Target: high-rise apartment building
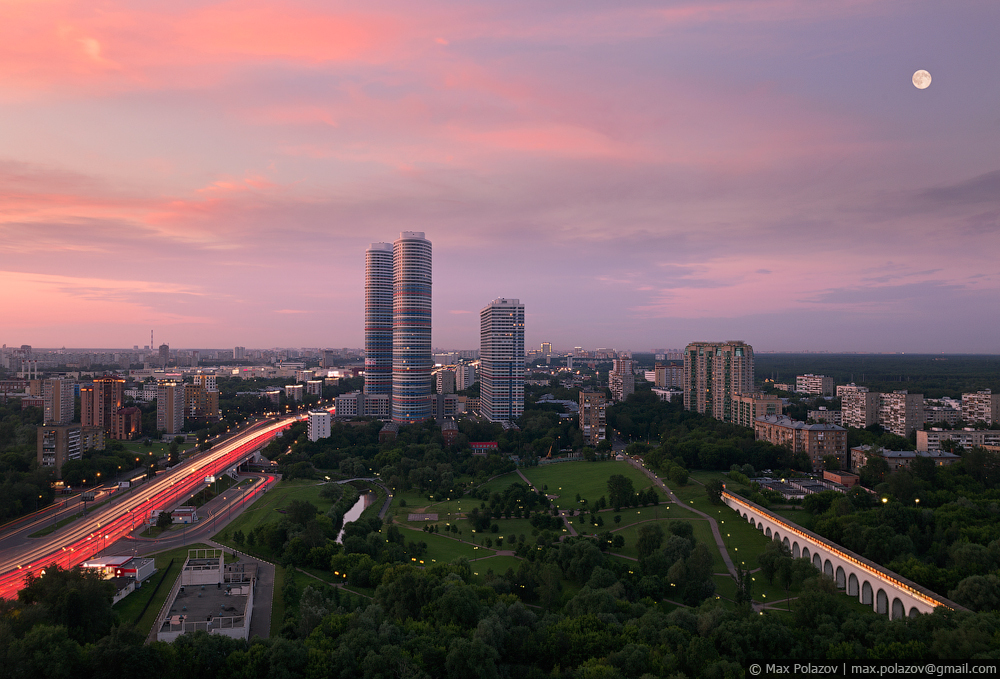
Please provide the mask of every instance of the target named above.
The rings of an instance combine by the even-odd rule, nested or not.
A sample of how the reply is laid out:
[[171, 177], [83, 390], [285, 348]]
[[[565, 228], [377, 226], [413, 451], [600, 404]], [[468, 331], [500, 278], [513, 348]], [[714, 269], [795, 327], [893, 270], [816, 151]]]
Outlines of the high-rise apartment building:
[[164, 369], [167, 367], [169, 360], [169, 345], [165, 344], [161, 344], [159, 347], [158, 352], [159, 365]]
[[461, 391], [469, 388], [476, 382], [478, 378], [475, 366], [470, 364], [460, 364], [455, 367], [456, 390]]
[[83, 427], [79, 424], [61, 424], [57, 425], [42, 425], [37, 432], [37, 459], [40, 466], [45, 467], [55, 467], [56, 478], [61, 478], [61, 468], [66, 461], [81, 459], [83, 450], [81, 439]]
[[962, 419], [970, 423], [984, 422], [988, 426], [1000, 421], [1000, 394], [992, 394], [992, 390], [988, 389], [983, 391], [962, 394]]
[[44, 380], [42, 385], [44, 409], [43, 424], [68, 424], [74, 421], [75, 413], [75, 400], [74, 385], [72, 381], [60, 378]]
[[365, 254], [365, 347], [366, 353], [364, 394], [369, 395], [383, 394], [391, 396], [392, 388], [393, 344], [393, 244], [380, 242], [371, 244]]
[[835, 383], [832, 377], [822, 375], [806, 374], [796, 376], [796, 392], [801, 393], [828, 396], [834, 396]]
[[431, 373], [433, 366], [431, 339], [432, 307], [432, 255], [431, 242], [425, 238], [423, 232], [403, 232], [393, 244], [392, 400], [392, 419], [399, 424], [410, 424], [427, 420], [432, 417], [431, 386]]
[[179, 434], [183, 428], [184, 420], [184, 384], [176, 382], [161, 382], [157, 388], [157, 429], [168, 434]]
[[81, 398], [81, 422], [83, 426], [98, 427], [102, 428], [107, 432], [111, 431], [114, 413], [122, 407], [125, 379], [116, 376], [106, 375], [90, 384], [82, 385], [80, 390]]
[[391, 419], [400, 424], [416, 423], [432, 417], [432, 374], [433, 362], [431, 346], [432, 247], [422, 232], [403, 232], [394, 243], [372, 243], [366, 252], [365, 307], [365, 396], [387, 396], [391, 405]]
[[246, 357], [246, 348], [241, 346], [236, 346], [233, 350], [233, 360], [244, 360]]
[[868, 391], [867, 387], [861, 387], [853, 385], [841, 385], [837, 387], [837, 393], [842, 401], [842, 426], [862, 429], [878, 422], [878, 394]]
[[621, 359], [617, 358], [613, 360], [613, 365], [612, 369], [609, 373], [609, 387], [614, 401], [619, 402], [624, 400], [634, 392], [634, 362], [630, 359]]
[[606, 398], [603, 392], [581, 390], [579, 394], [579, 426], [588, 445], [595, 447], [602, 441], [606, 439]]
[[734, 406], [734, 397], [739, 394], [754, 392], [754, 358], [752, 346], [742, 341], [730, 341], [722, 343], [697, 342], [686, 345], [684, 357], [684, 407], [726, 422], [736, 422], [738, 412]]
[[453, 394], [456, 390], [456, 371], [449, 369], [440, 369], [436, 375], [436, 392], [439, 394]]
[[517, 299], [497, 298], [481, 310], [480, 384], [481, 388], [480, 413], [487, 419], [494, 422], [517, 420], [524, 412], [524, 305]]
[[544, 356], [550, 356], [552, 353], [552, 344], [548, 342], [542, 342], [540, 346], [540, 353]]
[[879, 394], [878, 422], [887, 430], [900, 436], [906, 437], [913, 431], [922, 427], [924, 423], [924, 406], [922, 394], [910, 394], [904, 389], [890, 394], [884, 393]]

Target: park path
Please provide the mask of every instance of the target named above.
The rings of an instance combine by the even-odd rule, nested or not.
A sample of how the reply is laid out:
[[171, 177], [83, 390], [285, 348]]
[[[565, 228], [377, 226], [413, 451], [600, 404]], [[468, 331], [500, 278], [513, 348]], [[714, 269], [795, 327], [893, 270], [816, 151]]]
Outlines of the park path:
[[[560, 516], [570, 535], [570, 536], [575, 537], [579, 535], [573, 526], [571, 521], [569, 521], [568, 514], [565, 510], [560, 510]], [[519, 476], [528, 484], [530, 488], [547, 496], [544, 492], [538, 489], [522, 472], [520, 468], [515, 469]]]
[[626, 460], [634, 467], [643, 472], [666, 493], [670, 501], [680, 506], [707, 519], [711, 528], [720, 553], [731, 576], [736, 578], [736, 568], [729, 555], [722, 537], [717, 521], [709, 515], [693, 507], [684, 504], [653, 472], [631, 456], [626, 456]]

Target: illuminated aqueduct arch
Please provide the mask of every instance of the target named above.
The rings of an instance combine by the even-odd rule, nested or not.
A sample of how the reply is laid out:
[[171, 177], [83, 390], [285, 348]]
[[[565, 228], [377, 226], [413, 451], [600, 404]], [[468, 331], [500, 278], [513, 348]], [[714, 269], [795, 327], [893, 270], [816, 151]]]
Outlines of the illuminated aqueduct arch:
[[862, 604], [870, 605], [877, 613], [889, 615], [891, 619], [931, 612], [938, 606], [962, 610], [961, 606], [930, 591], [917, 584], [825, 539], [818, 535], [788, 522], [760, 506], [724, 491], [721, 499], [733, 510], [768, 537], [778, 541], [788, 549], [794, 557], [809, 559], [816, 568], [836, 581], [837, 587], [851, 596], [856, 596]]

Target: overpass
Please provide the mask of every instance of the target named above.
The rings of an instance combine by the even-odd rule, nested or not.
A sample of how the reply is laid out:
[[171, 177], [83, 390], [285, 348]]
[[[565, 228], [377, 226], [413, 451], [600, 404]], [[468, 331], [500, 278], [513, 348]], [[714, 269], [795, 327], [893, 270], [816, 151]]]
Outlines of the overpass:
[[807, 558], [820, 571], [835, 580], [837, 587], [864, 604], [872, 606], [875, 612], [889, 615], [891, 619], [931, 612], [939, 605], [951, 610], [967, 610], [957, 604], [832, 542], [793, 523], [744, 498], [724, 491], [722, 497], [724, 503], [768, 537], [778, 541], [788, 549], [794, 558]]
[[[23, 586], [27, 573], [40, 574], [43, 568], [53, 563], [69, 568], [83, 562], [144, 523], [155, 509], [167, 509], [184, 501], [202, 485], [206, 476], [221, 474], [239, 464], [293, 423], [298, 417], [292, 416], [273, 421], [262, 421], [222, 443], [176, 466], [165, 474], [137, 487], [118, 500], [113, 497], [111, 501], [43, 538], [28, 539], [16, 547], [7, 549], [0, 557], [0, 597], [12, 599]], [[270, 485], [269, 481], [255, 488], [251, 496], [264, 491]]]

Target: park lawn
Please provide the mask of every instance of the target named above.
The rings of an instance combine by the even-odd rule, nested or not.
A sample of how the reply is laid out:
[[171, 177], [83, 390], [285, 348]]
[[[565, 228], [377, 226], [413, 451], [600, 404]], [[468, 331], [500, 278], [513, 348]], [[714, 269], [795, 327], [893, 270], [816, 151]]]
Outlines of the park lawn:
[[495, 575], [504, 575], [508, 569], [512, 569], [516, 573], [520, 567], [522, 560], [514, 556], [493, 556], [471, 562], [474, 573], [480, 580], [484, 579], [488, 571], [492, 570]]
[[426, 542], [428, 547], [423, 559], [427, 565], [434, 563], [448, 563], [457, 558], [471, 559], [489, 556], [495, 554], [495, 550], [489, 550], [482, 546], [468, 543], [441, 535], [420, 532], [419, 536], [404, 532], [407, 541]]
[[[582, 460], [542, 466], [526, 468], [522, 470], [526, 477], [538, 488], [551, 495], [558, 495], [554, 502], [559, 509], [579, 509], [595, 502], [602, 496], [608, 496], [607, 482], [611, 475], [620, 474], [632, 480], [636, 492], [643, 490], [653, 485], [649, 478], [626, 462], [614, 461], [587, 462]], [[576, 500], [577, 494], [588, 501], [587, 505]]]
[[559, 496], [554, 502], [559, 509], [579, 509], [585, 505], [576, 500], [576, 494], [588, 500], [588, 504], [597, 502], [600, 497], [608, 495], [607, 482], [612, 475], [619, 474], [632, 480], [634, 488], [637, 492], [653, 485], [649, 478], [626, 462], [614, 461], [587, 462], [583, 460], [535, 467], [529, 467], [522, 470], [525, 475], [539, 489], [547, 488], [546, 493]]
[[315, 481], [298, 479], [289, 481], [281, 481], [274, 487], [264, 493], [222, 530], [229, 536], [240, 530], [245, 534], [257, 527], [278, 520], [284, 516], [280, 511], [294, 500], [306, 500], [316, 505], [320, 513], [327, 511], [332, 505], [330, 501], [320, 497], [321, 485], [317, 485]]
[[501, 492], [505, 490], [512, 484], [516, 484], [527, 485], [517, 472], [513, 471], [494, 477], [486, 482], [475, 488], [478, 492], [484, 489], [491, 493], [495, 492]]
[[[728, 572], [715, 541], [708, 521], [704, 519], [689, 520], [693, 530], [693, 534], [697, 542], [705, 544], [712, 556], [713, 572], [724, 573]], [[617, 531], [613, 531], [613, 535], [622, 535], [625, 540], [625, 547], [614, 551], [625, 556], [638, 557], [637, 544], [640, 528], [645, 523], [636, 523]], [[669, 526], [670, 520], [660, 518], [659, 523], [663, 529], [665, 538], [670, 535]]]

